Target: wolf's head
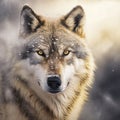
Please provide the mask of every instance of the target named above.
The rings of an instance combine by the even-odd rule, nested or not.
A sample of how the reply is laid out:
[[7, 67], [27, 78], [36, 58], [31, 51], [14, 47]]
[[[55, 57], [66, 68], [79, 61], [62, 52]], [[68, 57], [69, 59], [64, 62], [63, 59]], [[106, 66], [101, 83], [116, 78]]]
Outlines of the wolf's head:
[[[70, 12], [66, 15], [57, 20], [50, 20], [38, 15], [28, 6], [24, 6], [22, 11], [21, 14], [21, 22], [20, 37], [24, 42], [20, 58], [20, 62], [21, 63], [17, 64], [17, 70], [15, 71], [19, 70], [19, 74], [24, 78], [24, 76], [27, 83], [35, 89], [39, 87], [40, 90], [46, 91], [52, 93], [56, 93], [61, 92], [68, 89], [68, 88], [78, 86], [83, 83], [88, 79], [90, 78], [93, 70], [91, 56], [87, 47], [86, 48], [86, 43], [84, 39], [83, 25], [84, 19], [84, 11], [80, 5], [76, 7]], [[25, 76], [29, 76], [29, 77], [28, 78]], [[34, 76], [33, 78], [31, 77], [30, 76]], [[89, 81], [86, 82], [89, 83]]]

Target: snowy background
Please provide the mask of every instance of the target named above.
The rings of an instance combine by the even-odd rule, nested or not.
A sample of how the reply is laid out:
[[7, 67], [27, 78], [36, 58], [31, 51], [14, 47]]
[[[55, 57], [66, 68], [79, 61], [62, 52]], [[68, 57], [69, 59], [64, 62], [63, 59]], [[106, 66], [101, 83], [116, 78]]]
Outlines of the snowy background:
[[[33, 0], [19, 0], [0, 0], [0, 60], [1, 62], [5, 55], [6, 56], [7, 49], [8, 47], [12, 47], [12, 45], [17, 43], [17, 38], [19, 29], [19, 25], [20, 11], [22, 8], [23, 4], [28, 4], [39, 14], [50, 17], [58, 17], [67, 13], [75, 6], [78, 5], [82, 5], [85, 11], [86, 15], [86, 22], [85, 26], [86, 36], [88, 44], [91, 49], [94, 56], [97, 67], [95, 74], [95, 82], [93, 88], [90, 93], [90, 97], [83, 110], [81, 115], [80, 116], [80, 120], [120, 120], [120, 1], [118, 0], [62, 0]], [[6, 47], [6, 49], [2, 49], [5, 48]]]

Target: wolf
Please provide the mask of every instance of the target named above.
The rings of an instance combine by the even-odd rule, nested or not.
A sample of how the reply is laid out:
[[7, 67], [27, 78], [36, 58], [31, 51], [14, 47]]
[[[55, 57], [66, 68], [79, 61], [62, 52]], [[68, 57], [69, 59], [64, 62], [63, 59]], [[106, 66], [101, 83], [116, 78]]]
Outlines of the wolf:
[[44, 17], [35, 13], [30, 6], [24, 4], [20, 17], [20, 25], [19, 40], [18, 44], [13, 49], [12, 55], [6, 65], [6, 69], [2, 70], [0, 80], [0, 110], [1, 120], [78, 120], [78, 118], [85, 102], [88, 98], [88, 94], [94, 80], [94, 71], [95, 67], [93, 58], [85, 39], [84, 27], [85, 14], [83, 9], [81, 6], [77, 6], [71, 10], [68, 14], [63, 16], [60, 18], [53, 19]]

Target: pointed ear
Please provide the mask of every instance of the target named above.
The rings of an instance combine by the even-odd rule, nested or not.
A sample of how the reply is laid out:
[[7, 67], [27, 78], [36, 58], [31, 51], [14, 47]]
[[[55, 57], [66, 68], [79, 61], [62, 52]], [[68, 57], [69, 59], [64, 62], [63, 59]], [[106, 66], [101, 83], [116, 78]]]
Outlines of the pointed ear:
[[84, 37], [85, 36], [83, 31], [84, 19], [85, 14], [83, 8], [80, 6], [75, 6], [77, 7], [73, 8], [73, 10], [69, 12], [66, 16], [63, 17], [61, 22], [62, 24], [63, 25], [70, 30], [78, 34], [79, 35], [81, 36], [79, 37]]
[[35, 14], [34, 12], [29, 6], [25, 5], [22, 10], [21, 12], [20, 21], [20, 36], [24, 36], [36, 31], [36, 30], [44, 24], [44, 22], [41, 18], [41, 17]]

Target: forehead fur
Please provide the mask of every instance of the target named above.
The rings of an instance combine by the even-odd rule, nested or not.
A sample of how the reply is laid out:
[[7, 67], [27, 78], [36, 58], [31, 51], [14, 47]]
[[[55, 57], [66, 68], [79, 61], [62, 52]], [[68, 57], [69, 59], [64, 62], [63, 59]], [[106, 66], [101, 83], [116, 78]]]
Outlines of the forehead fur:
[[74, 33], [68, 30], [62, 25], [61, 26], [60, 20], [47, 21], [47, 19], [44, 25], [45, 26], [40, 27], [35, 33], [31, 33], [28, 38], [25, 38], [29, 40], [27, 41], [37, 41], [44, 44], [47, 43], [48, 46], [49, 44], [50, 46], [51, 42], [56, 41], [56, 45], [57, 44], [61, 45], [59, 44], [70, 45], [68, 44], [73, 45], [73, 43], [76, 44], [84, 44], [84, 40]]
[[[39, 28], [36, 32], [31, 33], [28, 37], [25, 38], [26, 44], [26, 46], [25, 51], [26, 51], [31, 52], [35, 50], [33, 49], [39, 48], [37, 49], [42, 49], [47, 56], [51, 55], [51, 53], [56, 53], [62, 55], [62, 54], [65, 49], [72, 50], [73, 53], [76, 53], [73, 55], [75, 55], [79, 58], [85, 58], [87, 52], [87, 48], [85, 46], [83, 38], [81, 38], [73, 32], [70, 31], [63, 26], [60, 22], [60, 20], [48, 21], [46, 20], [45, 24]], [[25, 53], [27, 54], [23, 56], [27, 56], [29, 54], [26, 52]]]

